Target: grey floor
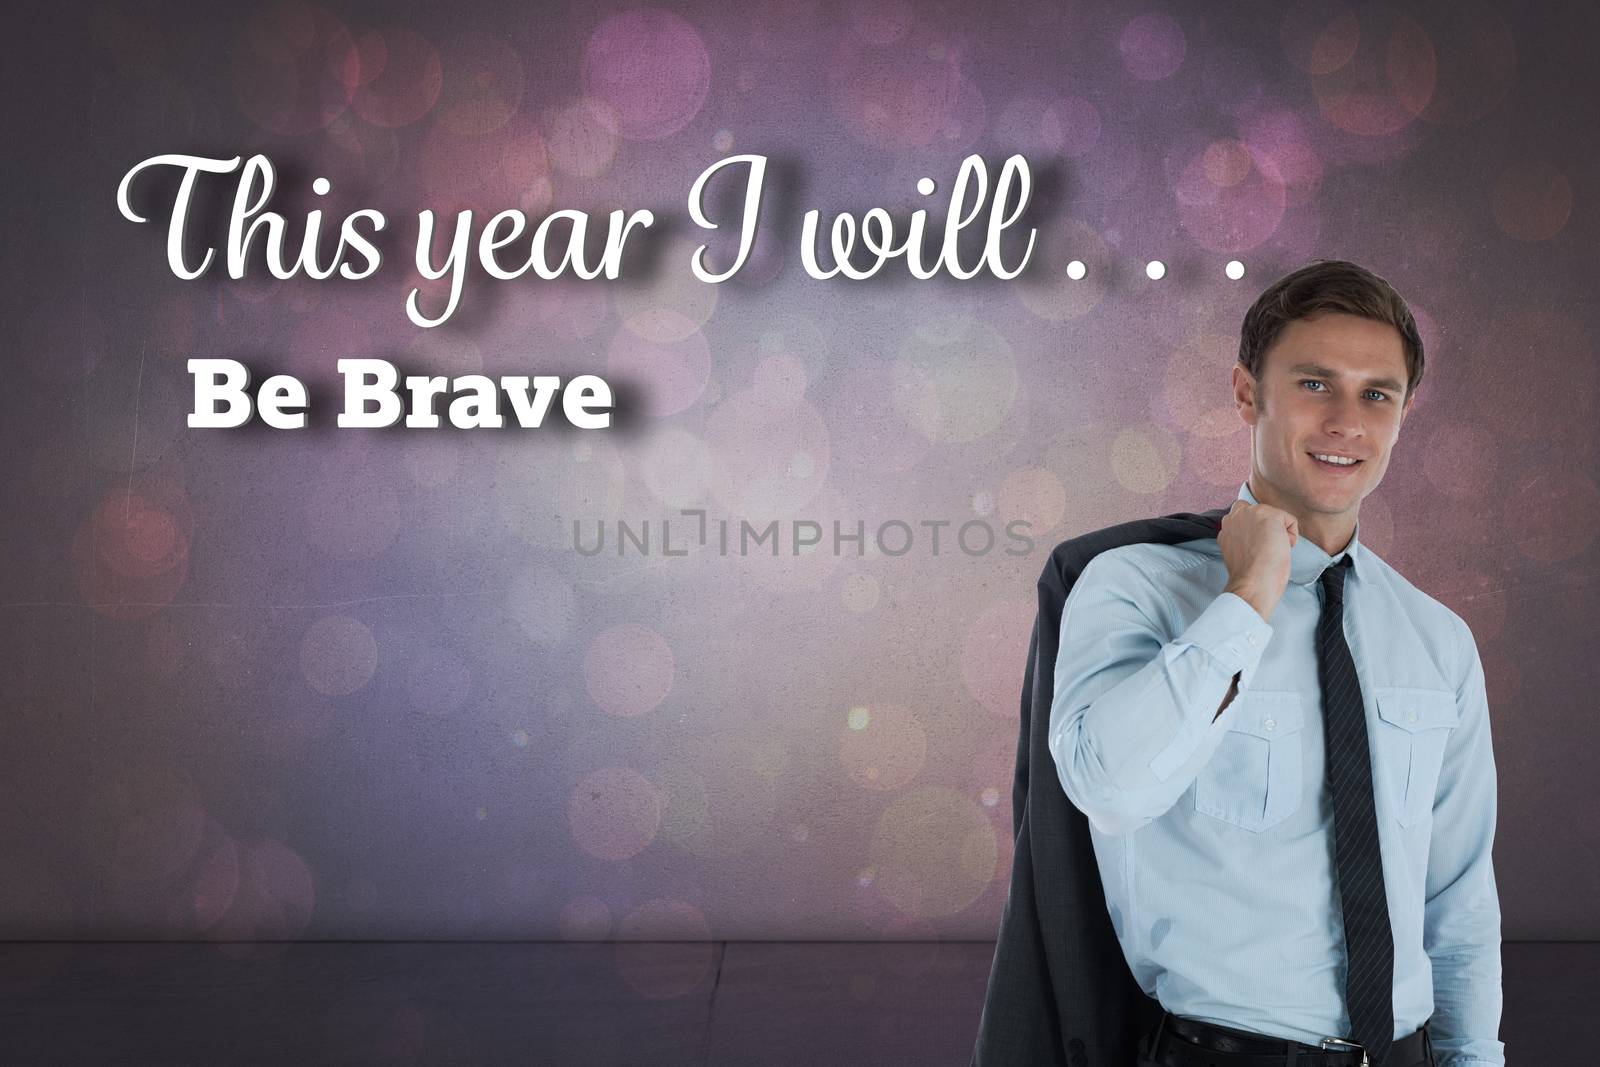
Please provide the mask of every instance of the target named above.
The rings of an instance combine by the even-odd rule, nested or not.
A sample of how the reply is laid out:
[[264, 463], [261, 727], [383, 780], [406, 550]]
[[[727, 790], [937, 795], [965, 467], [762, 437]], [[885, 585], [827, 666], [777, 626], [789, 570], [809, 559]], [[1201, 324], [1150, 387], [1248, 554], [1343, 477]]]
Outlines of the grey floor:
[[[787, 1065], [967, 1065], [993, 953], [990, 943], [353, 943], [234, 945], [163, 943], [0, 943], [0, 1064], [295, 1065], [332, 1064]], [[1588, 1067], [1588, 1025], [1600, 990], [1600, 943], [1516, 943], [1503, 946], [1505, 1013], [1501, 1036], [1516, 1067]]]

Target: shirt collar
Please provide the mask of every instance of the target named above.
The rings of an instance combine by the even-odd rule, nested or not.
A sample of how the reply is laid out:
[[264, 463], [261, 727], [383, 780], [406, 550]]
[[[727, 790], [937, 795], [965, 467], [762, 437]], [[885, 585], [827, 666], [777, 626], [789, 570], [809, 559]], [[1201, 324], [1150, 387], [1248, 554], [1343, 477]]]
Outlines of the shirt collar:
[[[1291, 568], [1290, 581], [1303, 586], [1308, 586], [1318, 581], [1324, 569], [1347, 555], [1351, 558], [1350, 571], [1355, 572], [1361, 569], [1361, 555], [1358, 518], [1349, 544], [1337, 554], [1331, 556], [1309, 538], [1302, 536], [1297, 538], [1291, 550]], [[1250, 490], [1247, 479], [1240, 487], [1238, 497], [1252, 504], [1260, 503]]]

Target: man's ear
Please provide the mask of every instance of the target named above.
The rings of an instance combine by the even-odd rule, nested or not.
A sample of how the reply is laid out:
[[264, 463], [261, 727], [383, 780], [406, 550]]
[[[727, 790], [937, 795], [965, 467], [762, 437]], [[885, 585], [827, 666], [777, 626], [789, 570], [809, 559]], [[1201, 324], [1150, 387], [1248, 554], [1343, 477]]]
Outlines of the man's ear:
[[1258, 383], [1241, 363], [1235, 363], [1232, 370], [1232, 380], [1233, 396], [1241, 418], [1248, 425], [1254, 428], [1259, 414], [1256, 398]]

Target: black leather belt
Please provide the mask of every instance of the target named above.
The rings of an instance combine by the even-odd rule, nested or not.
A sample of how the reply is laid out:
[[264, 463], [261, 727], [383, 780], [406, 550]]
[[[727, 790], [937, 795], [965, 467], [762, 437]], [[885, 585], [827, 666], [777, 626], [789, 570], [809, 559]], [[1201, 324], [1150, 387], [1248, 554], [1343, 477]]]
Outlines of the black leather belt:
[[[1355, 1043], [1329, 1037], [1321, 1047], [1198, 1021], [1167, 1012], [1157, 1030], [1154, 1048], [1143, 1054], [1161, 1067], [1310, 1067], [1362, 1067], [1366, 1062], [1364, 1051]], [[1405, 1067], [1432, 1062], [1431, 1045], [1425, 1024], [1423, 1029], [1395, 1041], [1388, 1057], [1388, 1067]], [[1207, 1052], [1224, 1054], [1216, 1058], [1207, 1058]]]

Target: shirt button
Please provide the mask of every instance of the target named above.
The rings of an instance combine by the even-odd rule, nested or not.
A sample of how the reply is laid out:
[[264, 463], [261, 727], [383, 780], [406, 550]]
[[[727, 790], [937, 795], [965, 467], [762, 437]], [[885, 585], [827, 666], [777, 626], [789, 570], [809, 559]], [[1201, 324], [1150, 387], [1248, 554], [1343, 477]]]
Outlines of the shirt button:
[[1412, 722], [1416, 722], [1418, 719], [1418, 714], [1414, 711], [1410, 711], [1407, 717], [1407, 721]]
[[1267, 718], [1263, 723], [1264, 728], [1269, 732], [1275, 730], [1276, 724], [1275, 719], [1271, 718]]
[[1250, 634], [1247, 639], [1250, 645], [1255, 646], [1259, 644], [1259, 636], [1255, 634]]

